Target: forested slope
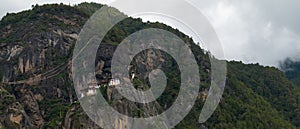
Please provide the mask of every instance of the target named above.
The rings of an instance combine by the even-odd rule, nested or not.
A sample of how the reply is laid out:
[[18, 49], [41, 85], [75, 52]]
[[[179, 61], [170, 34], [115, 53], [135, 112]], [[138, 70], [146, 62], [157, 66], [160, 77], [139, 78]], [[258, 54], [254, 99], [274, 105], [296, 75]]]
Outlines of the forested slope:
[[[74, 90], [71, 73], [71, 63], [72, 51], [77, 40], [81, 29], [92, 13], [104, 5], [93, 3], [84, 3], [74, 6], [70, 6], [59, 4], [36, 6], [32, 9], [15, 14], [7, 14], [0, 22], [0, 78], [3, 83], [0, 86], [0, 127], [5, 128], [98, 128], [100, 127], [91, 121], [83, 111]], [[228, 69], [226, 85], [223, 97], [217, 109], [209, 120], [202, 124], [198, 124], [198, 118], [205, 99], [210, 82], [210, 64], [208, 52], [202, 49], [189, 37], [178, 30], [166, 25], [162, 23], [143, 23], [141, 19], [134, 19], [129, 17], [110, 30], [103, 41], [103, 46], [99, 49], [96, 61], [97, 77], [98, 81], [102, 81], [109, 77], [111, 56], [119, 43], [126, 37], [135, 32], [147, 28], [158, 28], [170, 31], [179, 37], [190, 46], [198, 64], [201, 77], [201, 85], [198, 98], [195, 105], [192, 110], [188, 115], [176, 128], [288, 128], [300, 128], [300, 90], [295, 84], [299, 84], [295, 80], [278, 69], [273, 67], [264, 67], [257, 64], [244, 64], [241, 62], [227, 62]], [[167, 73], [173, 73], [167, 75], [171, 80], [166, 89], [166, 91], [154, 106], [157, 110], [154, 112], [160, 112], [166, 109], [172, 104], [179, 89], [179, 82], [176, 62], [162, 52], [153, 51], [160, 58], [164, 58], [165, 61], [160, 62], [165, 69]], [[114, 98], [117, 94], [114, 89], [101, 89], [107, 99], [112, 98], [110, 101], [113, 107], [118, 107], [120, 98]], [[40, 75], [44, 78], [39, 81], [34, 83], [29, 83], [10, 85], [3, 82], [9, 82], [26, 80]], [[133, 115], [142, 116], [146, 112], [152, 112], [144, 108], [144, 112], [136, 111], [136, 106], [131, 106]], [[137, 75], [138, 80], [133, 81], [136, 85], [142, 85], [141, 81], [146, 81], [141, 75]], [[137, 68], [142, 74], [148, 66], [139, 65], [144, 67]], [[149, 57], [147, 52], [140, 54], [141, 59]], [[129, 105], [127, 101], [121, 101], [121, 104]], [[137, 65], [142, 62], [136, 61]]]

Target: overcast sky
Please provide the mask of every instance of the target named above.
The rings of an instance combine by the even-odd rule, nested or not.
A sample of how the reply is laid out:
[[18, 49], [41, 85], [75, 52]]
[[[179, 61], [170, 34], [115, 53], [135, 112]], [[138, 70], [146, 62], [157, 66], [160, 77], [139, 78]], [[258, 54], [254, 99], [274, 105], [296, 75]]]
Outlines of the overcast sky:
[[[237, 0], [190, 0], [195, 6], [199, 8], [202, 12], [209, 20], [215, 29], [223, 46], [226, 59], [231, 60], [240, 60], [246, 63], [254, 63], [259, 62], [259, 64], [276, 66], [278, 62], [288, 57], [299, 57], [300, 53], [300, 0], [249, 0], [245, 1]], [[26, 9], [30, 9], [31, 5], [49, 3], [60, 3], [71, 4], [71, 5], [85, 1], [89, 2], [108, 3], [114, 0], [12, 0], [4, 1], [4, 0], [0, 2], [0, 17], [4, 16], [7, 12], [18, 12]], [[147, 17], [146, 20], [151, 20], [151, 17]], [[180, 29], [180, 27], [173, 26]], [[166, 24], [172, 24], [171, 22]]]

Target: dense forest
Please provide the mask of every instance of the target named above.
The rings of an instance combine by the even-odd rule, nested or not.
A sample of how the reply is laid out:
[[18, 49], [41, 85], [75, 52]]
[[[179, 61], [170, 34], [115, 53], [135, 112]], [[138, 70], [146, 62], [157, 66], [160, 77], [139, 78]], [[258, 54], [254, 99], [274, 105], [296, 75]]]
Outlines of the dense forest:
[[295, 59], [288, 58], [284, 60], [285, 61], [280, 62], [280, 69], [285, 72], [286, 75], [288, 79], [295, 83], [298, 86], [300, 86], [300, 61], [295, 60]]
[[[72, 84], [70, 58], [79, 33], [84, 24], [93, 13], [104, 5], [93, 3], [82, 3], [77, 5], [71, 6], [60, 4], [33, 5], [32, 9], [17, 13], [9, 13], [0, 20], [0, 78], [2, 82], [0, 86], [0, 128], [101, 128], [90, 120], [81, 107]], [[210, 119], [204, 123], [198, 123], [199, 114], [206, 98], [205, 98], [210, 85], [210, 67], [209, 52], [201, 48], [188, 36], [178, 30], [159, 22], [144, 22], [141, 20], [129, 17], [119, 23], [108, 32], [103, 41], [103, 49], [98, 51], [99, 56], [96, 60], [98, 64], [96, 69], [98, 81], [103, 81], [109, 77], [110, 69], [110, 57], [119, 43], [125, 38], [136, 31], [148, 28], [158, 28], [166, 30], [176, 35], [189, 45], [199, 66], [200, 82], [201, 82], [199, 96], [194, 106], [189, 114], [175, 127], [179, 129], [212, 128], [254, 128], [300, 128], [300, 63], [288, 59], [282, 63], [280, 69], [274, 67], [262, 66], [258, 64], [246, 64], [234, 61], [227, 62], [227, 77], [225, 90], [219, 106]], [[171, 106], [180, 88], [178, 74], [179, 74], [177, 65], [171, 57], [161, 52], [155, 51], [156, 55], [161, 55], [166, 60], [162, 63], [163, 71], [170, 74], [166, 75], [169, 79], [166, 90], [153, 106], [160, 112]], [[113, 107], [119, 107], [120, 103], [113, 89], [103, 88], [101, 91]], [[137, 79], [132, 82], [136, 85], [143, 85], [148, 86], [147, 81], [140, 74], [144, 72], [146, 66], [138, 67], [140, 62], [134, 59], [133, 64], [138, 65], [135, 72], [139, 73]], [[33, 83], [8, 84], [3, 82], [21, 81], [38, 75], [45, 76], [51, 75], [53, 77]], [[136, 110], [134, 105], [130, 115], [142, 116], [149, 110]], [[122, 99], [121, 104], [130, 103]], [[141, 58], [146, 54], [141, 53]]]

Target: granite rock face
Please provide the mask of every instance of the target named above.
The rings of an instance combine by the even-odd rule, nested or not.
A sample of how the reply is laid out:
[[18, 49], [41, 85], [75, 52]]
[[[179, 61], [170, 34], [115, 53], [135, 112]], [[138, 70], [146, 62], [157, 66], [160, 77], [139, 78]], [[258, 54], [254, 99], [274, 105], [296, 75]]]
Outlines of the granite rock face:
[[[76, 7], [71, 7], [63, 5], [46, 5], [42, 6], [36, 6], [32, 10], [14, 14], [9, 14], [3, 18], [8, 20], [1, 23], [1, 33], [2, 37], [0, 41], [1, 48], [0, 49], [1, 79], [0, 92], [1, 106], [0, 120], [1, 126], [8, 128], [67, 128], [100, 128], [95, 123], [91, 121], [83, 111], [80, 105], [72, 83], [72, 73], [71, 69], [72, 57], [72, 51], [77, 40], [82, 27], [89, 17], [88, 14], [80, 10], [80, 6]], [[157, 114], [162, 108], [157, 102], [146, 104], [138, 104], [124, 99], [114, 87], [106, 87], [104, 94], [105, 98], [110, 102], [112, 107], [125, 114], [134, 116], [149, 116], [149, 114]], [[110, 69], [111, 59], [117, 46], [108, 42], [99, 47], [96, 59], [95, 71], [98, 81], [102, 84], [107, 84], [111, 78]], [[140, 73], [146, 74], [139, 74], [135, 77], [142, 80], [148, 79], [147, 72], [164, 63], [163, 57], [165, 56], [159, 51], [149, 51], [139, 54], [136, 58], [137, 67], [132, 69], [140, 69]], [[117, 120], [113, 120], [116, 128], [125, 128], [127, 120]], [[15, 20], [12, 18], [17, 15], [19, 19]], [[150, 87], [145, 84], [144, 87]], [[144, 112], [137, 112], [141, 110]], [[159, 60], [158, 62], [153, 60]]]

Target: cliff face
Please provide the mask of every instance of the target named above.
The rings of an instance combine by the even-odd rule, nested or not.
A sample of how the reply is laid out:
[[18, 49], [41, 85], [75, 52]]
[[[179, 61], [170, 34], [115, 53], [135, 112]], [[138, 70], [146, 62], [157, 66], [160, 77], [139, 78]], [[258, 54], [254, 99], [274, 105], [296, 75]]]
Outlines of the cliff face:
[[[83, 111], [80, 106], [72, 84], [71, 67], [71, 63], [72, 51], [77, 39], [81, 28], [89, 16], [85, 8], [85, 4], [75, 7], [71, 7], [63, 5], [54, 5], [36, 6], [32, 10], [23, 12], [16, 14], [9, 14], [2, 19], [1, 27], [1, 48], [0, 52], [1, 70], [1, 76], [3, 84], [1, 84], [1, 101], [3, 101], [1, 105], [1, 126], [8, 128], [95, 128], [99, 127], [91, 121]], [[122, 101], [123, 98], [114, 87], [109, 87], [103, 90], [105, 98], [112, 103], [112, 106], [120, 112], [130, 115], [147, 115], [136, 111], [139, 109], [145, 112], [154, 114], [161, 108], [158, 104], [142, 105], [137, 105], [129, 101]], [[108, 82], [111, 77], [110, 72], [110, 65], [112, 56], [116, 46], [109, 43], [102, 46], [99, 50], [96, 63], [96, 71], [99, 82]], [[123, 128], [127, 120], [115, 120], [116, 124], [116, 128]], [[147, 53], [143, 53], [139, 58], [146, 58], [152, 60]], [[150, 66], [154, 67], [152, 63], [148, 63], [142, 67], [145, 68]], [[95, 5], [97, 10], [100, 5]], [[140, 79], [146, 79], [141, 76]], [[163, 55], [157, 54], [161, 57]]]
[[[9, 14], [0, 21], [0, 77], [1, 81], [0, 88], [0, 127], [15, 128], [100, 128], [90, 120], [81, 107], [74, 89], [72, 79], [71, 64], [72, 52], [80, 31], [82, 27], [92, 13], [103, 5], [84, 3], [74, 7], [62, 5], [53, 5], [35, 6], [33, 9], [16, 14]], [[252, 128], [294, 128], [299, 127], [300, 91], [294, 84], [286, 79], [283, 73], [277, 69], [255, 65], [247, 65], [236, 62], [229, 62], [227, 82], [224, 95], [219, 106], [211, 119], [202, 124], [198, 123], [199, 114], [208, 94], [210, 79], [210, 69], [209, 56], [187, 36], [175, 29], [160, 23], [144, 23], [139, 19], [127, 18], [109, 31], [98, 51], [95, 64], [97, 81], [104, 85], [108, 85], [111, 78], [110, 68], [112, 56], [119, 42], [132, 33], [145, 28], [159, 28], [167, 30], [175, 34], [189, 45], [199, 66], [201, 85], [198, 98], [195, 105], [190, 113], [176, 128], [215, 128]], [[161, 68], [166, 71], [169, 81], [165, 91], [157, 101], [147, 104], [138, 104], [125, 99], [114, 87], [106, 87], [99, 90], [112, 107], [122, 113], [130, 116], [143, 117], [160, 114], [172, 105], [180, 88], [180, 75], [176, 62], [167, 54], [161, 51], [146, 50], [135, 56], [130, 69], [135, 74], [135, 78], [127, 81], [132, 82], [137, 89], [144, 90], [150, 87], [148, 80], [148, 72], [157, 68]], [[116, 128], [124, 128], [128, 120], [112, 120]]]
[[[4, 17], [1, 22], [1, 49], [0, 47], [1, 76], [2, 82], [17, 82], [14, 84], [5, 84], [1, 85], [1, 115], [1, 125], [8, 128], [29, 128], [56, 127], [60, 128], [83, 127], [97, 127], [93, 122], [89, 121], [86, 116], [82, 113], [72, 86], [70, 66], [70, 60], [72, 49], [78, 37], [81, 27], [86, 20], [88, 16], [74, 8], [62, 5], [48, 5], [41, 7], [37, 6], [31, 11], [27, 11], [16, 14], [10, 14]], [[78, 119], [80, 115], [87, 119]]]

